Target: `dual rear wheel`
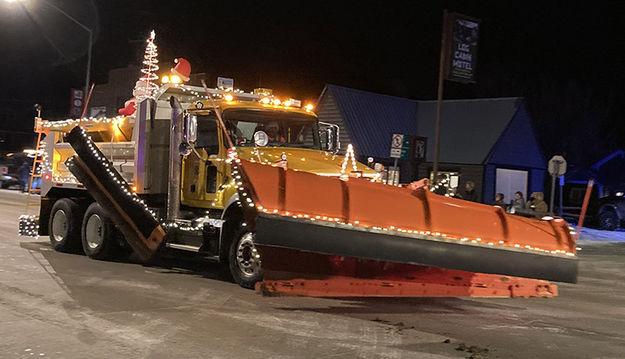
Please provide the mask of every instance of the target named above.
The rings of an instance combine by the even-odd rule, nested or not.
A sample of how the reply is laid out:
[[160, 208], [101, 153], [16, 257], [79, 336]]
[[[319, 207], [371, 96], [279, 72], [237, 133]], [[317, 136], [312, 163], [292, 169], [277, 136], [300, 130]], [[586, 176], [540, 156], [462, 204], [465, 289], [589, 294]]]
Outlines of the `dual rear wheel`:
[[97, 202], [91, 203], [84, 212], [79, 203], [67, 198], [57, 200], [51, 210], [49, 225], [49, 232], [51, 244], [55, 250], [65, 252], [79, 252], [81, 248], [88, 257], [96, 259], [114, 259], [119, 253], [121, 249], [121, 238], [110, 218]]

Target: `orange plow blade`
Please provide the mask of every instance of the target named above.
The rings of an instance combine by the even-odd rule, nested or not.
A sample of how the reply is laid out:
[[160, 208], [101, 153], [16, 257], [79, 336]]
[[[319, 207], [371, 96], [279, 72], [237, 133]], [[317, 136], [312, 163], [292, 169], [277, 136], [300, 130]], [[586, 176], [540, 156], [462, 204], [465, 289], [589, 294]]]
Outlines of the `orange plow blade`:
[[[395, 187], [359, 178], [339, 179], [236, 159], [233, 169], [240, 178], [239, 186], [241, 201], [256, 232], [255, 241], [262, 255], [266, 285], [273, 279], [282, 280], [286, 278], [315, 278], [321, 280], [340, 275], [345, 266], [327, 265], [336, 258], [346, 258], [357, 263], [369, 260], [394, 267], [393, 271], [379, 271], [364, 275], [360, 273], [347, 273], [347, 277], [367, 279], [389, 279], [396, 272], [416, 272], [421, 267], [433, 267], [449, 270], [568, 282], [576, 282], [577, 276], [576, 246], [565, 221], [558, 219], [539, 220], [506, 214], [501, 208], [440, 196], [430, 192], [424, 187], [413, 189]], [[308, 256], [317, 258], [308, 264], [303, 259]], [[411, 266], [407, 269], [398, 268], [399, 264]], [[283, 250], [288, 250], [287, 263]], [[537, 281], [529, 286], [545, 284]]]
[[361, 297], [365, 296], [384, 297], [413, 297], [417, 296], [442, 297], [550, 297], [559, 295], [557, 285], [541, 280], [471, 272], [425, 266], [384, 262], [337, 256], [331, 256], [282, 248], [271, 247], [263, 252], [263, 260], [269, 267], [264, 268], [265, 280], [258, 284], [257, 290], [266, 295], [292, 295], [326, 297]]

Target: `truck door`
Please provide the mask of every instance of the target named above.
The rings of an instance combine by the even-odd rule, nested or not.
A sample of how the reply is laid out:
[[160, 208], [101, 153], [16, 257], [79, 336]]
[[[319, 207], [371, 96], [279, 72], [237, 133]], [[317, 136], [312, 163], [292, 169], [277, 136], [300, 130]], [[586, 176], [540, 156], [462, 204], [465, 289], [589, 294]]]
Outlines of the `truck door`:
[[182, 202], [187, 205], [206, 208], [221, 208], [221, 204], [220, 197], [217, 193], [227, 177], [225, 160], [225, 148], [220, 146], [222, 134], [217, 124], [217, 118], [213, 115], [199, 115], [197, 118], [197, 140], [195, 144], [195, 151], [184, 157], [183, 171]]

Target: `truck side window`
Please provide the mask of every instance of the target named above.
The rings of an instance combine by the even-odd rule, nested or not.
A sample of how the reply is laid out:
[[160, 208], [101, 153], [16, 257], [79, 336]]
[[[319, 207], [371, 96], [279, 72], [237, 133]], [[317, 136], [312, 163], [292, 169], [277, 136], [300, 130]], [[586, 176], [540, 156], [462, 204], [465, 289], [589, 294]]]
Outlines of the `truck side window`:
[[212, 154], [217, 154], [219, 150], [218, 128], [215, 116], [198, 116], [198, 134], [196, 143], [196, 147], [205, 149], [209, 155]]

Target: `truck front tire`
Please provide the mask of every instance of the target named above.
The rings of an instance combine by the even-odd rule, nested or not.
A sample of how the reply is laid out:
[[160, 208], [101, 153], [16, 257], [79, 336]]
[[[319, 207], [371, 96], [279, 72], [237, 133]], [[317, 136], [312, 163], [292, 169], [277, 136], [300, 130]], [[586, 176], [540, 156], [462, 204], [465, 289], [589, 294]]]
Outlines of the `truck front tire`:
[[55, 202], [50, 212], [49, 223], [48, 227], [50, 240], [52, 248], [58, 251], [65, 252], [75, 252], [79, 250], [80, 246], [81, 210], [80, 206], [73, 200], [66, 198], [62, 198]]
[[260, 255], [254, 245], [254, 233], [248, 231], [245, 226], [240, 225], [234, 232], [233, 238], [231, 242], [229, 253], [229, 266], [231, 274], [236, 283], [245, 288], [253, 289], [256, 282], [261, 281], [263, 274]]
[[81, 236], [83, 249], [86, 255], [93, 259], [107, 260], [108, 259], [114, 259], [119, 252], [121, 248], [118, 237], [118, 233], [114, 225], [105, 211], [97, 202], [93, 202], [87, 209], [83, 218]]

